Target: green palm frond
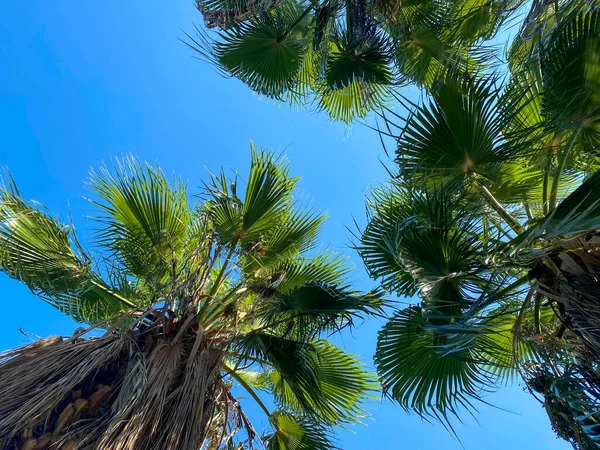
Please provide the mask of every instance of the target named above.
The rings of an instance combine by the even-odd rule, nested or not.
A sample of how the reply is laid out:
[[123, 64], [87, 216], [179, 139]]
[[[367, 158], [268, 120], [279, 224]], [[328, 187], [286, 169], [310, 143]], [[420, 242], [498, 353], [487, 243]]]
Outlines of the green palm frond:
[[433, 174], [454, 179], [466, 177], [473, 174], [488, 176], [491, 168], [502, 162], [509, 161], [528, 147], [523, 142], [520, 146], [516, 140], [509, 142], [505, 137], [505, 130], [512, 121], [515, 111], [501, 108], [499, 104], [500, 96], [500, 89], [494, 77], [458, 79], [454, 76], [448, 76], [434, 88], [431, 100], [414, 109], [406, 121], [398, 138], [397, 161], [403, 175], [418, 174], [428, 175]]
[[328, 429], [322, 426], [314, 424], [285, 412], [275, 412], [270, 417], [270, 421], [274, 429], [274, 433], [265, 435], [263, 439], [268, 450], [339, 450], [332, 440]]
[[543, 186], [544, 172], [538, 168], [526, 158], [521, 158], [490, 168], [488, 175], [488, 187], [498, 201], [507, 205], [525, 202], [532, 204], [541, 204], [543, 195], [542, 192]]
[[[223, 243], [239, 243], [244, 248], [251, 248], [273, 236], [278, 230], [284, 243], [293, 233], [289, 230], [280, 229], [281, 221], [289, 220], [296, 228], [296, 244], [303, 239], [314, 235], [321, 219], [313, 217], [310, 213], [306, 215], [291, 215], [292, 193], [298, 178], [289, 177], [289, 163], [283, 158], [277, 158], [271, 153], [260, 151], [252, 143], [251, 148], [252, 161], [243, 201], [238, 194], [237, 180], [229, 180], [222, 172], [220, 176], [213, 176], [212, 182], [204, 187], [209, 201], [208, 208], [213, 218], [215, 227]], [[285, 235], [289, 231], [291, 235]]]
[[599, 142], [600, 84], [600, 6], [593, 6], [588, 9], [576, 9], [563, 19], [541, 47], [541, 68], [544, 85], [543, 108], [548, 118], [560, 129], [583, 129], [593, 144]]
[[447, 33], [451, 36], [453, 41], [471, 43], [478, 39], [489, 39], [493, 37], [508, 17], [506, 11], [510, 8], [514, 8], [518, 1], [508, 2], [502, 0], [498, 1], [476, 0], [461, 0], [456, 3], [452, 13], [451, 26]]
[[280, 98], [287, 92], [293, 89], [294, 83], [302, 65], [306, 45], [297, 26], [297, 20], [301, 17], [302, 11], [294, 2], [286, 2], [271, 12], [267, 12], [252, 20], [238, 24], [228, 31], [220, 34], [221, 40], [214, 44], [214, 54], [217, 64], [233, 76], [237, 77], [255, 91], [272, 98]]
[[260, 152], [252, 148], [251, 166], [246, 188], [244, 203], [243, 230], [242, 242], [252, 239], [271, 229], [284, 212], [285, 208], [290, 206], [291, 196], [292, 191], [298, 179], [289, 176], [289, 163], [283, 158], [277, 159], [271, 154], [264, 151]]
[[418, 24], [402, 31], [401, 38], [396, 46], [396, 59], [400, 73], [412, 80], [417, 84], [423, 86], [429, 86], [440, 76], [447, 70], [444, 64], [445, 57], [449, 54], [446, 44], [437, 36], [435, 31], [424, 25]]
[[23, 201], [13, 181], [9, 176], [7, 186], [0, 191], [0, 270], [9, 276], [23, 282], [37, 295], [50, 304], [79, 322], [94, 323], [111, 318], [137, 305], [105, 284], [103, 280], [91, 269], [91, 260], [78, 244], [73, 228], [62, 224], [37, 204]]
[[347, 277], [350, 271], [347, 257], [344, 257], [331, 251], [327, 251], [310, 258], [306, 258], [302, 257], [280, 262], [270, 267], [265, 277], [271, 282], [276, 284], [278, 292], [287, 293], [315, 280], [318, 280], [323, 283], [335, 285], [344, 285], [347, 281]]
[[373, 292], [364, 294], [352, 291], [348, 288], [329, 285], [323, 283], [311, 282], [285, 293], [275, 293], [266, 301], [264, 313], [259, 318], [266, 323], [278, 324], [276, 329], [288, 330], [295, 335], [317, 338], [321, 333], [338, 331], [344, 328], [353, 326], [355, 320], [366, 315], [383, 315], [383, 307], [385, 303], [381, 298], [381, 292]]
[[395, 314], [379, 333], [375, 359], [375, 363], [385, 393], [406, 410], [415, 412], [424, 417], [436, 418], [449, 425], [450, 416], [458, 416], [459, 410], [474, 411], [474, 403], [481, 399], [482, 390], [490, 387], [490, 379], [480, 370], [471, 349], [465, 348], [451, 356], [445, 355], [443, 350], [437, 349], [435, 344], [445, 338], [428, 329], [426, 320], [419, 307], [410, 307]]
[[591, 229], [600, 228], [600, 202], [596, 194], [600, 189], [600, 170], [583, 182], [574, 192], [569, 195], [549, 214], [521, 236], [514, 240], [519, 243], [519, 248], [524, 247], [523, 240], [530, 242], [542, 238], [549, 240], [553, 238], [568, 238]]
[[184, 246], [187, 237], [191, 216], [187, 201], [185, 186], [177, 180], [172, 188], [163, 171], [128, 158], [117, 162], [113, 170], [105, 166], [91, 173], [89, 187], [100, 198], [91, 202], [99, 209], [100, 214], [94, 217], [102, 226], [97, 235], [98, 243], [112, 249], [114, 255], [133, 275], [149, 280], [153, 284], [161, 281]]
[[375, 389], [374, 379], [371, 374], [363, 370], [359, 362], [339, 349], [325, 342], [303, 343], [292, 339], [259, 332], [252, 332], [237, 339], [233, 344], [233, 349], [244, 357], [265, 361], [275, 372], [269, 378], [273, 384], [269, 388], [274, 394], [280, 406], [293, 410], [312, 420], [332, 425], [341, 421], [355, 421], [366, 414], [361, 406], [367, 392]]
[[86, 273], [89, 269], [89, 262], [81, 258], [73, 248], [73, 229], [59, 223], [57, 219], [50, 216], [37, 205], [25, 202], [10, 179], [9, 186], [2, 189], [0, 193], [0, 254], [3, 272], [23, 282], [32, 288], [50, 294], [64, 292], [78, 287], [81, 279], [86, 277]]
[[318, 411], [318, 418], [323, 424], [334, 425], [343, 422], [359, 422], [367, 416], [367, 412], [363, 410], [362, 405], [367, 393], [374, 393], [377, 385], [375, 376], [362, 368], [362, 364], [355, 357], [324, 341], [315, 344], [316, 352], [312, 361], [315, 379], [318, 384], [319, 394], [303, 395], [311, 402], [311, 406], [308, 410], [303, 403], [304, 399], [300, 398], [297, 393], [279, 372], [275, 372], [271, 378], [273, 384], [269, 387], [275, 396], [275, 400], [280, 406], [301, 416], [310, 418], [313, 414], [313, 409]]
[[356, 80], [339, 89], [332, 89], [324, 85], [317, 88], [316, 102], [318, 110], [326, 111], [330, 118], [348, 123], [359, 117], [364, 117], [371, 111], [384, 105], [388, 97], [389, 88], [387, 86]]
[[405, 202], [401, 195], [395, 190], [387, 188], [374, 190], [372, 199], [367, 206], [369, 222], [367, 226], [355, 247], [359, 252], [371, 277], [377, 280], [385, 289], [396, 292], [401, 295], [412, 296], [418, 291], [417, 283], [409, 271], [405, 269], [403, 265], [397, 263], [397, 229], [403, 221], [399, 216], [401, 212], [406, 206]]
[[265, 267], [272, 268], [279, 261], [285, 262], [292, 260], [310, 250], [316, 243], [316, 239], [326, 218], [325, 214], [320, 214], [310, 210], [296, 209], [280, 218], [274, 229], [265, 234], [263, 239], [258, 242], [248, 244], [249, 248], [247, 261], [243, 265], [243, 269], [251, 276], [258, 270]]
[[421, 285], [421, 289], [426, 289], [437, 281], [447, 279], [453, 279], [460, 284], [477, 278], [475, 271], [481, 264], [481, 244], [478, 239], [480, 225], [473, 214], [460, 203], [460, 197], [455, 196], [449, 189], [439, 188], [421, 190], [415, 186], [398, 184], [375, 191], [368, 207], [370, 211], [370, 220], [359, 245], [358, 249], [371, 275], [383, 278], [387, 287], [396, 289], [400, 295], [411, 295], [415, 293], [414, 287]]
[[391, 57], [388, 49], [389, 45], [382, 36], [367, 37], [356, 35], [352, 35], [347, 31], [340, 31], [341, 37], [334, 43], [334, 48], [329, 55], [325, 72], [325, 78], [329, 88], [335, 90], [342, 89], [356, 81], [370, 84], [387, 85], [392, 82], [392, 74], [389, 65]]

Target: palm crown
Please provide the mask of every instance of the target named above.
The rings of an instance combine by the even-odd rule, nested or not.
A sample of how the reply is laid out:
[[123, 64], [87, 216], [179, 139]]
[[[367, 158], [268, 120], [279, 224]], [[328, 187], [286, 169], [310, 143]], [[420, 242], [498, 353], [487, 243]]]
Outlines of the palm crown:
[[597, 155], [600, 136], [600, 100], [597, 87], [600, 71], [600, 10], [598, 6], [566, 1], [558, 11], [550, 4], [518, 34], [510, 51], [523, 59], [512, 60], [510, 77], [506, 81], [496, 76], [451, 71], [432, 86], [430, 97], [418, 105], [400, 98], [411, 111], [406, 117], [391, 111], [386, 116], [389, 134], [396, 139], [398, 174], [390, 184], [374, 191], [368, 205], [369, 223], [356, 244], [370, 273], [384, 288], [404, 296], [419, 295], [421, 304], [397, 312], [380, 333], [375, 361], [385, 392], [406, 409], [450, 423], [451, 416], [474, 409], [483, 392], [495, 388], [519, 372], [533, 393], [540, 396], [558, 433], [578, 448], [594, 448], [600, 437], [598, 358], [600, 351], [600, 316], [596, 305], [600, 296], [598, 283], [600, 208], [598, 201], [600, 178]]
[[411, 83], [426, 87], [450, 66], [465, 68], [489, 64], [494, 51], [482, 43], [492, 38], [521, 2], [500, 0], [398, 1], [379, 0], [267, 1], [218, 0], [198, 0], [197, 4], [209, 28], [220, 27], [216, 40], [200, 28], [196, 37], [188, 36], [187, 43], [227, 76], [237, 77], [258, 93], [267, 97], [302, 105], [311, 102], [320, 110], [325, 110], [331, 118], [348, 122], [384, 105], [393, 88]]
[[[324, 215], [301, 207], [293, 194], [297, 179], [290, 176], [287, 161], [253, 147], [251, 165], [245, 188], [222, 172], [206, 183], [197, 204], [191, 205], [182, 181], [169, 182], [163, 172], [127, 157], [111, 169], [106, 166], [92, 172], [89, 183], [97, 213], [92, 220], [99, 225], [93, 239], [100, 249], [92, 256], [78, 241], [72, 225], [64, 225], [40, 205], [23, 200], [10, 177], [0, 195], [0, 268], [9, 276], [25, 283], [35, 294], [75, 320], [108, 330], [99, 337], [80, 332], [69, 339], [48, 339], [1, 355], [0, 441], [2, 448], [40, 448], [52, 444], [65, 448], [164, 449], [233, 448], [244, 444], [235, 434], [241, 428], [247, 429], [249, 446], [256, 434], [231, 392], [232, 384], [242, 386], [267, 414], [274, 431], [262, 436], [268, 449], [334, 449], [330, 433], [333, 426], [358, 420], [365, 414], [360, 404], [375, 386], [373, 378], [354, 357], [321, 338], [351, 325], [356, 317], [381, 313], [382, 302], [375, 293], [362, 294], [347, 287], [347, 261], [330, 251], [314, 253]], [[270, 394], [276, 406], [273, 412], [266, 407], [257, 391]]]

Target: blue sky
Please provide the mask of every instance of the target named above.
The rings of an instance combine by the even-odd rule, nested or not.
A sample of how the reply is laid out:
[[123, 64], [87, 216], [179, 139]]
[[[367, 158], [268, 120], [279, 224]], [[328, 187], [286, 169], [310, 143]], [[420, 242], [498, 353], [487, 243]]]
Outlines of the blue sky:
[[[357, 124], [349, 130], [342, 124], [331, 124], [325, 115], [296, 110], [259, 99], [237, 80], [223, 79], [208, 66], [193, 58], [192, 52], [177, 39], [201, 20], [192, 0], [176, 1], [107, 0], [94, 2], [6, 0], [1, 6], [0, 39], [0, 164], [9, 167], [25, 197], [41, 201], [66, 222], [70, 216], [83, 238], [90, 234], [84, 216], [90, 212], [83, 183], [91, 166], [129, 152], [152, 163], [158, 162], [168, 174], [177, 174], [188, 182], [190, 193], [196, 193], [209, 168], [216, 171], [222, 166], [246, 171], [249, 161], [249, 139], [268, 149], [286, 151], [294, 174], [303, 176], [300, 186], [303, 193], [330, 214], [322, 239], [330, 246], [351, 256], [357, 267], [354, 279], [358, 287], [366, 289], [374, 285], [366, 276], [357, 256], [349, 249], [350, 235], [346, 227], [364, 223], [364, 197], [370, 187], [384, 181], [386, 174], [381, 162], [387, 160], [375, 133]], [[468, 419], [456, 428], [466, 449], [569, 449], [567, 444], [556, 439], [542, 408], [518, 385], [485, 396], [493, 404], [510, 412], [482, 404], [476, 420]], [[461, 449], [461, 445], [439, 425], [430, 425], [377, 398], [368, 405], [373, 415], [367, 424], [339, 434], [340, 447], [344, 449]], [[49, 306], [32, 296], [27, 289], [0, 273], [0, 292], [5, 318], [0, 334], [0, 351], [26, 343], [18, 328], [40, 335], [70, 334], [76, 325]], [[369, 368], [380, 322], [368, 321], [352, 334], [347, 333], [340, 339], [346, 350], [359, 355]], [[259, 429], [267, 423], [261, 412], [248, 405], [248, 412]]]

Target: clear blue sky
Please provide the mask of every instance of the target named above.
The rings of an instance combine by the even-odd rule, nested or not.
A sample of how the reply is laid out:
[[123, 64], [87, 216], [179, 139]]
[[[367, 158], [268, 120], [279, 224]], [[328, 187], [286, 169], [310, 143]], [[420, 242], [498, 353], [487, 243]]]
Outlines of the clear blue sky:
[[[126, 152], [152, 162], [159, 162], [166, 172], [180, 175], [194, 192], [206, 174], [205, 166], [216, 171], [221, 165], [243, 171], [248, 167], [250, 137], [261, 147], [287, 151], [295, 175], [302, 175], [301, 190], [330, 213], [323, 237], [330, 246], [351, 255], [357, 267], [356, 284], [363, 289], [373, 286], [349, 246], [350, 237], [346, 228], [356, 219], [364, 224], [364, 196], [370, 187], [386, 179], [380, 159], [386, 160], [375, 133], [357, 124], [349, 132], [344, 125], [329, 123], [327, 117], [262, 101], [236, 80], [220, 78], [210, 67], [192, 58], [192, 53], [177, 38], [201, 20], [192, 0], [162, 1], [151, 0], [55, 1], [3, 0], [0, 13], [0, 163], [10, 168], [25, 197], [41, 201], [66, 221], [70, 213], [81, 235], [87, 236], [84, 215], [89, 211], [83, 183], [90, 167]], [[471, 419], [456, 427], [466, 450], [567, 449], [571, 447], [556, 439], [542, 408], [517, 385], [486, 396], [486, 400], [513, 412], [508, 413], [482, 404], [478, 423]], [[439, 425], [430, 425], [388, 403], [377, 400], [368, 405], [373, 415], [367, 427], [355, 427], [356, 434], [340, 432], [340, 446], [345, 450], [439, 449], [458, 450], [462, 446]], [[0, 332], [0, 351], [26, 343], [18, 328], [43, 336], [71, 333], [76, 325], [49, 306], [32, 296], [26, 288], [0, 274], [0, 292], [5, 320]], [[376, 335], [381, 323], [372, 320], [341, 339], [344, 346], [371, 367]], [[248, 406], [248, 411], [258, 428], [267, 423], [261, 413]]]

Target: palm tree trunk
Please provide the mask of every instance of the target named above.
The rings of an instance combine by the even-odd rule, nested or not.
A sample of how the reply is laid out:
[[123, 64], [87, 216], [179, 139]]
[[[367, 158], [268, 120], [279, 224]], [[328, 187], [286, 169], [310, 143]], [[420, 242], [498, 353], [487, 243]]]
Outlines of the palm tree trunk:
[[539, 265], [543, 270], [538, 269], [532, 270], [538, 283], [538, 291], [547, 297], [557, 302], [565, 325], [579, 336], [582, 340], [596, 355], [600, 357], [600, 234], [596, 232], [581, 236], [561, 244], [560, 248], [548, 256], [549, 261], [540, 260]]
[[55, 338], [35, 343], [0, 357], [0, 378], [4, 382], [0, 388], [0, 448], [36, 450], [55, 448], [74, 450], [83, 448], [110, 450], [198, 450], [206, 439], [214, 413], [216, 399], [221, 388], [222, 353], [203, 335], [202, 330], [195, 331], [191, 321], [171, 321], [127, 331], [111, 332], [100, 338], [65, 340]]

